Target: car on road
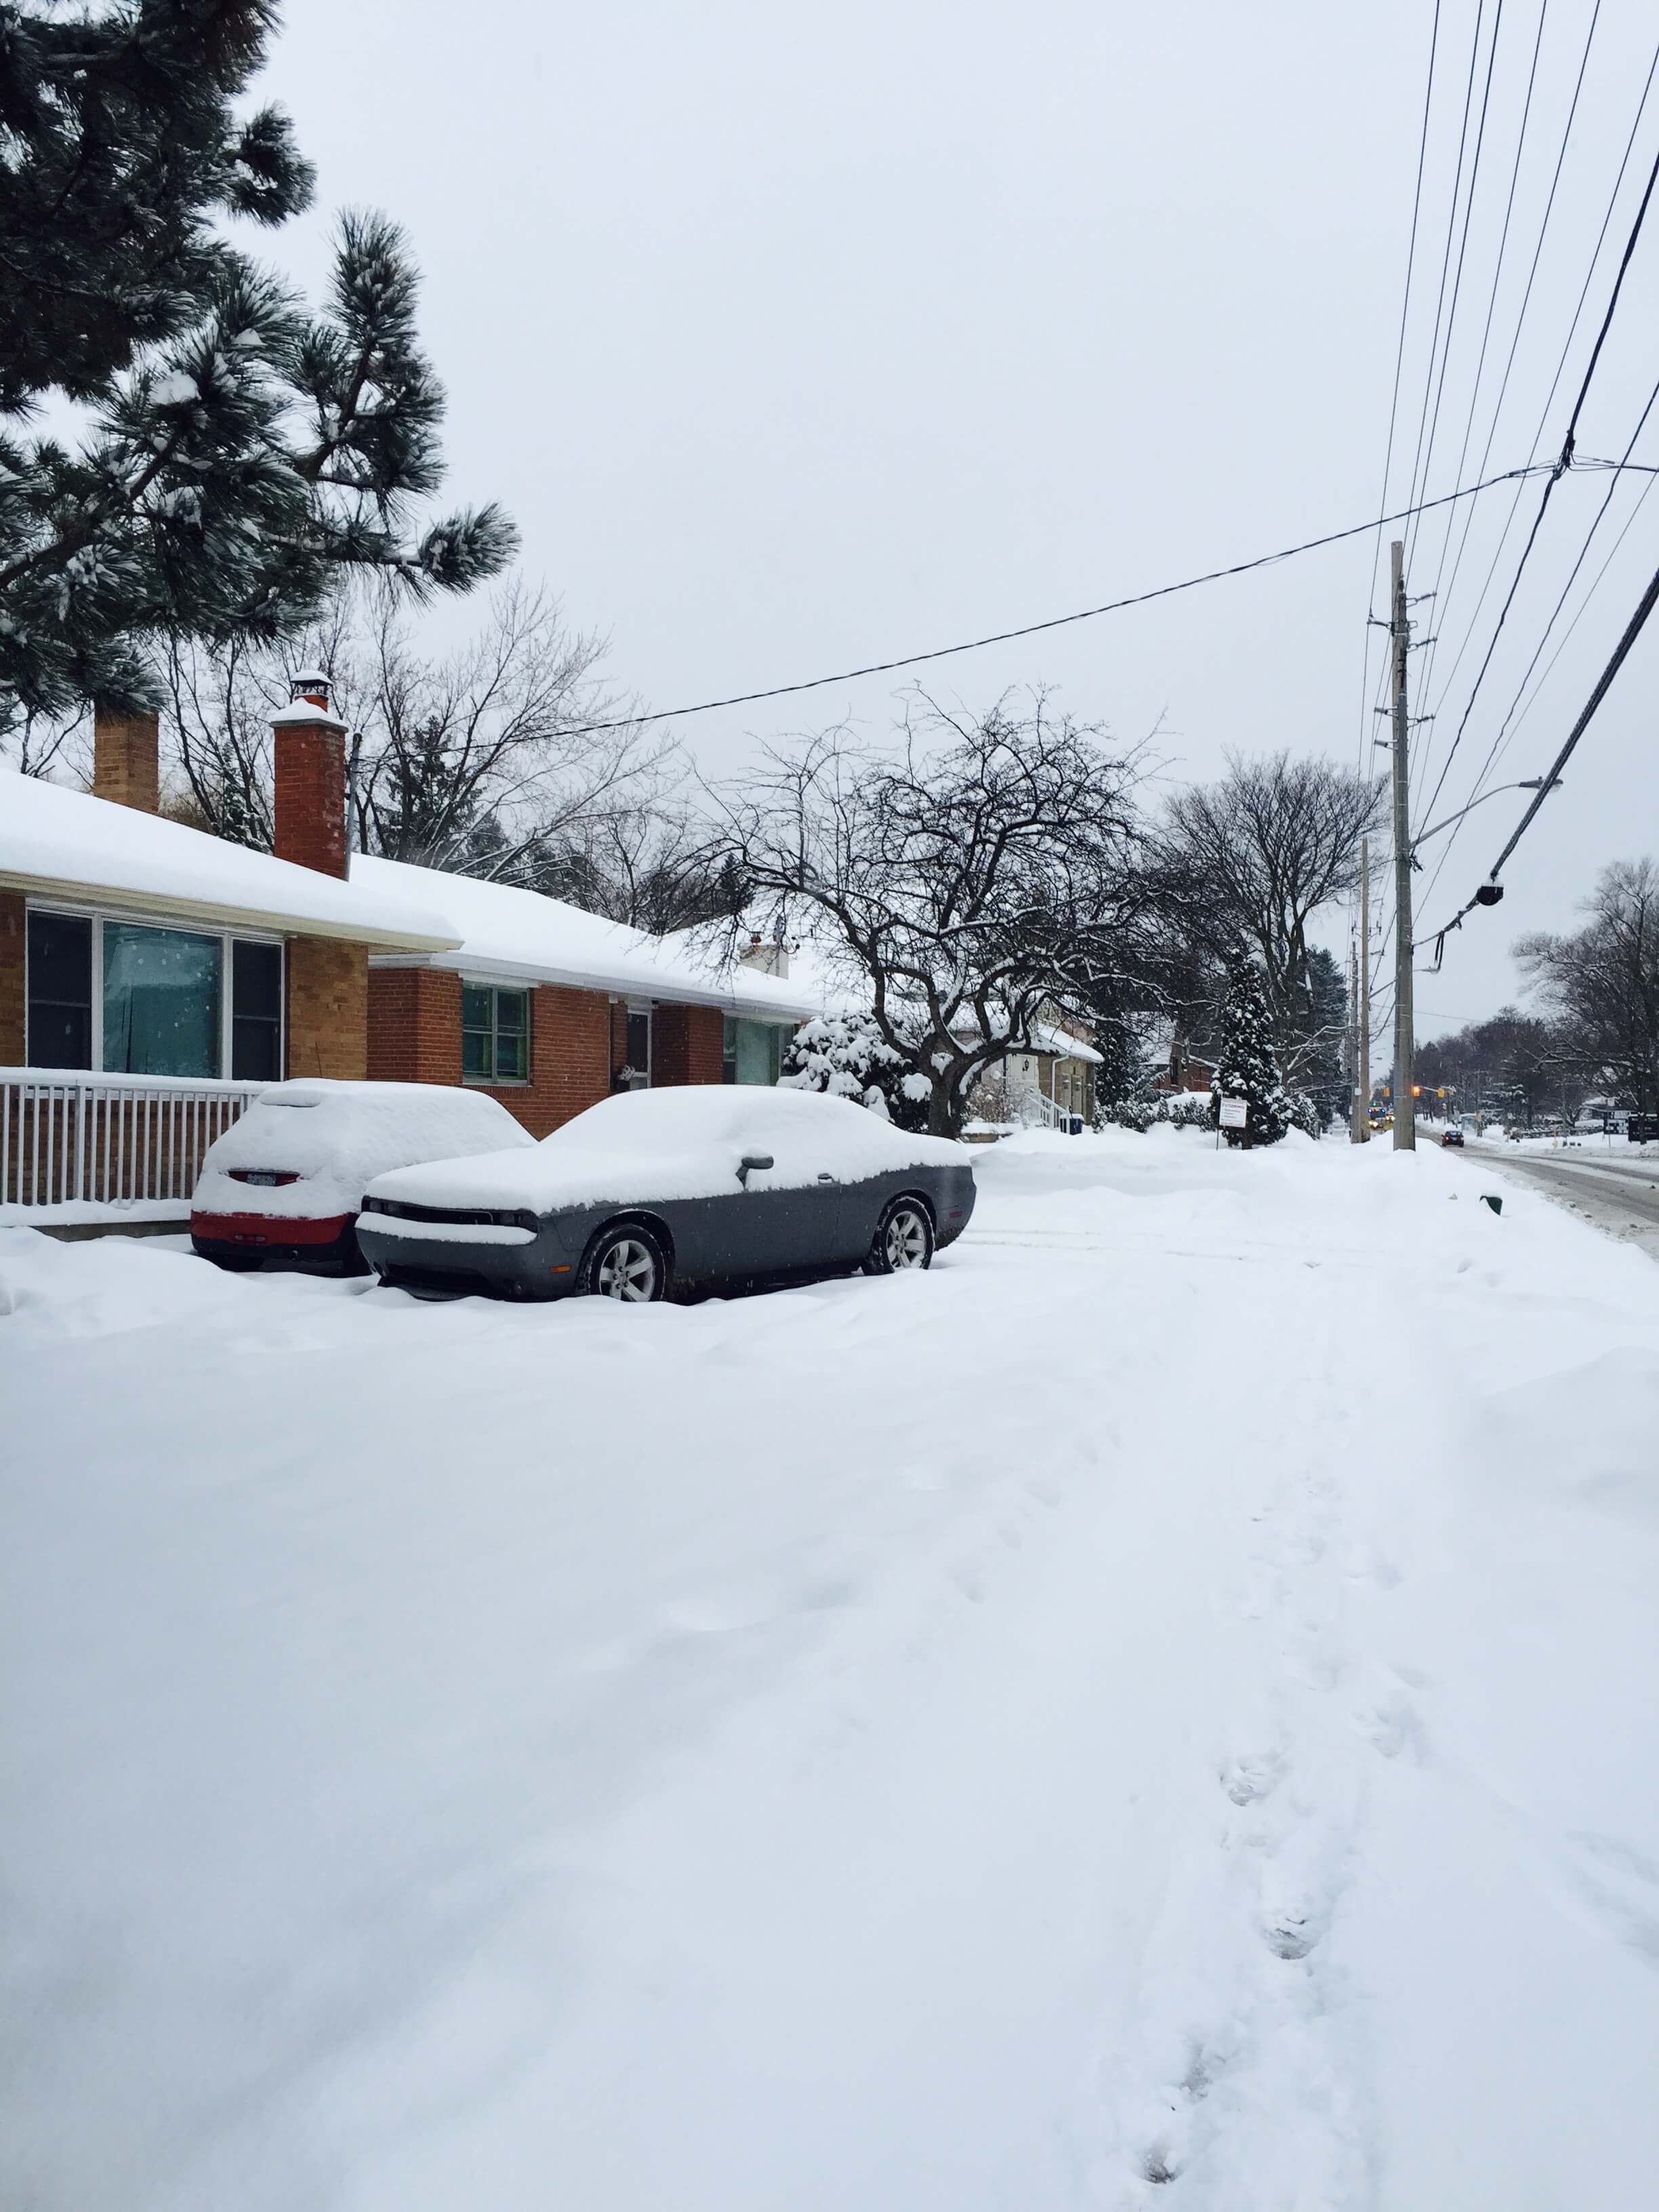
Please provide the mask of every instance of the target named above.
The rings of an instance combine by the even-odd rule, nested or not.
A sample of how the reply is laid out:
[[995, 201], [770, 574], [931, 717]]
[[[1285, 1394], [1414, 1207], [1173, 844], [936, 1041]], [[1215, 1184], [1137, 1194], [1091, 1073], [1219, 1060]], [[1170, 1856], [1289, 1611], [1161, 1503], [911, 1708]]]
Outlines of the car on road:
[[536, 1141], [503, 1106], [482, 1091], [429, 1085], [317, 1080], [287, 1081], [270, 1086], [208, 1148], [192, 1199], [191, 1232], [194, 1251], [230, 1270], [252, 1271], [269, 1261], [357, 1273], [365, 1270], [355, 1232], [361, 1196], [368, 1181], [389, 1169], [470, 1154], [533, 1151]]
[[1440, 1140], [1443, 1147], [1464, 1148], [1466, 1144], [1465, 1134], [1462, 1128], [1454, 1127], [1445, 1130]]
[[866, 1108], [840, 1098], [788, 1089], [707, 1085], [621, 1093], [591, 1107], [535, 1146], [378, 1176], [366, 1191], [357, 1232], [363, 1254], [384, 1283], [430, 1296], [483, 1292], [534, 1301], [582, 1293], [643, 1304], [697, 1288], [860, 1270], [876, 1275], [924, 1267], [968, 1225], [976, 1194], [970, 1155], [957, 1143], [902, 1131]]

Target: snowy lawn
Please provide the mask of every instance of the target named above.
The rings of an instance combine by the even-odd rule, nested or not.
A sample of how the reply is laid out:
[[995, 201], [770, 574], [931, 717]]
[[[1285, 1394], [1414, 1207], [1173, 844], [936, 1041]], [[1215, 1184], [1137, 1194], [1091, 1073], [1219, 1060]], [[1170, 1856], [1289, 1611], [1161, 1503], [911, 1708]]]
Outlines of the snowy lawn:
[[1659, 2160], [1659, 1270], [1469, 1156], [1305, 1143], [1243, 1157], [1165, 1131], [1075, 1140], [1032, 1135], [975, 1156], [983, 1194], [972, 1231], [931, 1273], [682, 1308], [442, 1306], [307, 1278], [229, 1278], [155, 1243], [66, 1245], [0, 1232], [5, 2027], [0, 2202], [53, 2212], [1047, 2212], [1064, 2207], [1615, 2212], [1650, 2201]]

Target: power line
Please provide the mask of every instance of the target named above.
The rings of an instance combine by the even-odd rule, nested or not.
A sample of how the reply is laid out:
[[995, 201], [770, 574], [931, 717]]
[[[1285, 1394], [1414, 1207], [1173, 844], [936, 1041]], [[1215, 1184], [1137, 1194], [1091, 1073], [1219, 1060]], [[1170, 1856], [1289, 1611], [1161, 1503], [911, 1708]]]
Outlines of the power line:
[[834, 673], [662, 710], [632, 714], [572, 726], [563, 733], [573, 736], [623, 728], [635, 728], [726, 708], [766, 702], [914, 666], [1048, 632], [1151, 603], [1206, 585], [1258, 571], [1299, 556], [1349, 540], [1528, 476], [1537, 476], [1559, 468], [1559, 463], [1540, 463], [1499, 474], [1446, 495], [1224, 567], [1069, 614], [1012, 628], [942, 647], [921, 651]]
[[[1465, 425], [1454, 476], [1462, 478], [1478, 410], [1485, 368], [1502, 280], [1547, 15], [1548, 0], [1541, 0], [1500, 234]], [[1449, 581], [1442, 597], [1442, 585], [1453, 532], [1454, 518], [1449, 518], [1434, 581], [1437, 632], [1444, 606], [1455, 592], [1473, 518], [1473, 507], [1466, 514]], [[1487, 430], [1482, 467], [1489, 458], [1503, 398], [1502, 388]], [[1419, 687], [1426, 692], [1431, 676], [1435, 647], [1430, 645]], [[1425, 781], [1432, 736], [1416, 766], [1419, 785]]]
[[[1613, 681], [1659, 601], [1659, 571], [1656, 571], [1593, 690], [1517, 825], [1488, 873], [1487, 885], [1496, 884], [1503, 869], [1541, 808], [1604, 699]], [[1477, 905], [1482, 903], [1479, 891], [1442, 929], [1425, 934], [1437, 940], [1437, 959], [1440, 942]]]
[[[1659, 481], [1659, 472], [1647, 473], [1647, 481], [1534, 690], [1531, 696], [1512, 726], [1507, 743], [1511, 742], [1532, 710], [1606, 576], [1644, 505]], [[1431, 898], [1466, 823], [1467, 818], [1455, 820], [1450, 833], [1439, 854], [1425, 892], [1425, 900]], [[1471, 794], [1471, 803], [1479, 797], [1480, 786], [1497, 762], [1491, 757]]]
[[[1391, 469], [1421, 204], [1427, 139], [1433, 92], [1442, 0], [1435, 2], [1408, 250], [1381, 490], [1382, 503], [1386, 503]], [[1359, 765], [1363, 772], [1370, 720], [1366, 709], [1371, 629], [1366, 628], [1362, 678], [1362, 714], [1359, 738]], [[1367, 611], [1375, 597], [1382, 526], [1377, 525]]]
[[[1427, 441], [1423, 454], [1422, 483], [1425, 489], [1429, 480], [1449, 361], [1482, 154], [1504, 0], [1498, 0], [1489, 48], [1474, 148], [1471, 165], [1451, 300]], [[1411, 553], [1414, 552], [1420, 526], [1413, 525], [1409, 533]], [[1455, 224], [1455, 191], [1451, 221]]]
[[1559, 457], [1546, 481], [1540, 506], [1493, 633], [1428, 806], [1431, 810], [1444, 783], [1514, 600], [1557, 483], [1571, 464], [1577, 425], [1619, 303], [1624, 282], [1643, 228], [1659, 173], [1659, 160], [1656, 156], [1639, 205], [1567, 427]]

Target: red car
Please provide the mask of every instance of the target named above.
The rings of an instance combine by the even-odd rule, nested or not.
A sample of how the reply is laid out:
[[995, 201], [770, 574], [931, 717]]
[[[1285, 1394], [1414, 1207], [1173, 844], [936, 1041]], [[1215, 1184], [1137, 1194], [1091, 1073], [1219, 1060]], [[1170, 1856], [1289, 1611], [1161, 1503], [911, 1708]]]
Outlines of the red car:
[[247, 1271], [269, 1261], [362, 1272], [355, 1224], [366, 1184], [391, 1169], [529, 1146], [535, 1141], [507, 1109], [482, 1091], [435, 1085], [295, 1080], [271, 1086], [208, 1149], [193, 1197], [190, 1231], [195, 1252], [228, 1269]]

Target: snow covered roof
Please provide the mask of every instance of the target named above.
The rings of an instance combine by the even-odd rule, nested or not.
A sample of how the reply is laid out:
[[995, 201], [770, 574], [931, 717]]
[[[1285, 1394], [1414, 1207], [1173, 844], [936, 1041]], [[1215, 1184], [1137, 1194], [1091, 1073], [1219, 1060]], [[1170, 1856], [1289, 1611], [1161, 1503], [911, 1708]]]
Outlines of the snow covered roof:
[[714, 1004], [750, 1018], [793, 1023], [819, 1010], [811, 990], [720, 957], [717, 951], [699, 945], [694, 932], [659, 939], [541, 894], [359, 854], [352, 861], [352, 884], [379, 901], [432, 902], [448, 915], [455, 927], [450, 947], [427, 963], [484, 976], [555, 983], [675, 1002]]
[[320, 935], [410, 952], [452, 948], [459, 940], [444, 912], [436, 878], [410, 887], [407, 896], [392, 886], [368, 896], [356, 879], [346, 881], [236, 845], [179, 823], [6, 769], [0, 769], [0, 885], [225, 926], [227, 920], [301, 935]]
[[0, 885], [223, 926], [228, 921], [363, 943], [389, 957], [423, 957], [459, 971], [688, 1003], [712, 1004], [756, 1018], [792, 1023], [819, 1010], [812, 990], [726, 961], [686, 934], [664, 940], [531, 891], [356, 854], [345, 880], [224, 841], [189, 826], [9, 770], [0, 771]]

